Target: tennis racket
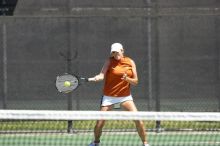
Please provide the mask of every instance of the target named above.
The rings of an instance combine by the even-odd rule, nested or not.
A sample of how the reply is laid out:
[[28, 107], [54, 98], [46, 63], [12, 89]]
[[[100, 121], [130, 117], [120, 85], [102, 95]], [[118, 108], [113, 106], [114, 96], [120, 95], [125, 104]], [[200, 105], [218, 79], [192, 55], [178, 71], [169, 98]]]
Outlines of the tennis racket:
[[95, 81], [95, 78], [86, 78], [78, 77], [78, 76], [66, 73], [65, 74], [57, 76], [56, 79], [56, 87], [59, 92], [64, 93], [68, 93], [76, 89], [77, 89], [78, 86], [83, 83], [91, 81]]

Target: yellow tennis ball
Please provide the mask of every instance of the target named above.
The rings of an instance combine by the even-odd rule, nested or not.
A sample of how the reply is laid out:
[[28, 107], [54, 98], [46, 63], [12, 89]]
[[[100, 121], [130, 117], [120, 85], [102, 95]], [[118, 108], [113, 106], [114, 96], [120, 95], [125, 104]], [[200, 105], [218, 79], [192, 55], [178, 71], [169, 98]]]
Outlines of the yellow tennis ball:
[[71, 86], [71, 82], [67, 81], [65, 81], [64, 84], [65, 87], [70, 87]]

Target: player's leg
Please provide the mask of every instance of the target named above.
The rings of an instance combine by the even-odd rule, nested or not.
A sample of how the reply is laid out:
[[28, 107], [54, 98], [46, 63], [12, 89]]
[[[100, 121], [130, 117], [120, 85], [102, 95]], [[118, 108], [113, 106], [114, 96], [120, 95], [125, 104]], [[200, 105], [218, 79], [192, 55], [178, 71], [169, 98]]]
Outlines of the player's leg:
[[[94, 142], [93, 142], [88, 146], [97, 146], [95, 145], [99, 146], [98, 145], [100, 142], [100, 138], [102, 134], [102, 128], [103, 128], [105, 124], [105, 120], [97, 120], [94, 130], [94, 139], [95, 137]], [[102, 106], [100, 110], [103, 111], [108, 111], [112, 110], [112, 105], [108, 105], [110, 106]]]
[[[143, 144], [147, 144], [146, 134], [144, 125], [143, 121], [139, 120], [136, 120], [134, 121], [139, 135], [143, 143]], [[121, 104], [121, 105], [125, 110], [130, 111], [135, 111], [133, 112], [137, 111], [137, 109], [133, 101], [131, 100], [132, 101], [128, 100], [130, 101], [126, 101], [122, 103]]]

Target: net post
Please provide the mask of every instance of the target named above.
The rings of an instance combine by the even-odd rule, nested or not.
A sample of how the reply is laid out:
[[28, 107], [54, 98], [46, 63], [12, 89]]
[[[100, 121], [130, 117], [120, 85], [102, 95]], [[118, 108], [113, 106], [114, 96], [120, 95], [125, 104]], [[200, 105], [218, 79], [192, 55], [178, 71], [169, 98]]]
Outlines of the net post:
[[[71, 48], [72, 47], [71, 44], [72, 39], [71, 36], [71, 28], [70, 24], [71, 26], [70, 22], [71, 23], [69, 19], [66, 22], [67, 30], [66, 28], [68, 36], [68, 40], [67, 55], [66, 53], [67, 59], [66, 58], [67, 64], [67, 71], [68, 73], [72, 73], [72, 58], [73, 60]], [[68, 95], [68, 110], [73, 110], [73, 106], [72, 104], [73, 102], [72, 93], [71, 91]], [[72, 120], [68, 120], [67, 125], [67, 131], [68, 133], [72, 133], [73, 131], [73, 122]], [[68, 14], [70, 9], [70, 7], [69, 9], [70, 3], [68, 0], [66, 3], [66, 7], [68, 8], [67, 11]]]
[[[72, 72], [71, 65], [72, 67], [72, 61], [71, 63], [72, 59], [71, 45], [70, 42], [71, 42], [69, 38], [68, 42], [67, 55], [66, 53], [67, 59], [66, 57], [67, 68], [67, 72], [70, 73]], [[72, 104], [73, 101], [72, 96], [72, 92], [68, 93], [68, 102], [67, 100], [68, 104], [67, 102], [68, 108], [68, 110], [72, 110], [73, 109]], [[68, 120], [67, 123], [67, 131], [68, 133], [72, 133], [72, 126], [73, 122], [72, 120]], [[70, 23], [68, 19], [67, 21], [67, 25], [66, 23], [67, 27], [67, 32], [69, 36], [70, 39]]]
[[[155, 82], [156, 86], [155, 84], [156, 91], [155, 102], [156, 100], [155, 107], [157, 112], [160, 112], [161, 109], [160, 108], [161, 104], [160, 106], [160, 74], [159, 76], [160, 70], [160, 66], [159, 68], [160, 64], [159, 65], [160, 61], [160, 54], [159, 50], [160, 51], [158, 39], [159, 29], [158, 21], [159, 17], [156, 17], [155, 20], [155, 35], [157, 39], [156, 38], [155, 49], [155, 56], [156, 60], [155, 61], [156, 75], [155, 80], [156, 80]], [[161, 122], [162, 121], [158, 120], [156, 122], [156, 133], [162, 132], [161, 131]], [[158, 0], [156, 0], [154, 6], [154, 11], [155, 11], [154, 13], [158, 14]]]
[[156, 121], [156, 133], [160, 133], [161, 131], [161, 121]]
[[72, 132], [72, 121], [70, 119], [68, 122], [67, 128], [67, 132], [70, 133]]
[[3, 33], [3, 57], [2, 56], [3, 60], [2, 59], [3, 63], [3, 109], [7, 109], [7, 104], [8, 88], [8, 79], [7, 75], [8, 77], [7, 73], [8, 75], [7, 70], [8, 63], [7, 52], [7, 28], [5, 23], [4, 22], [2, 31]]

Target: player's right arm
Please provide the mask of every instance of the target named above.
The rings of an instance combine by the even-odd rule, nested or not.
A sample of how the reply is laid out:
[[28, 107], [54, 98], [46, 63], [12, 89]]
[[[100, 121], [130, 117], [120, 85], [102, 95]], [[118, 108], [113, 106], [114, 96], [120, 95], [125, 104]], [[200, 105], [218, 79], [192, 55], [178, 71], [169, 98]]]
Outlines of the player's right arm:
[[95, 79], [95, 81], [100, 81], [104, 80], [106, 72], [107, 72], [110, 61], [108, 60], [110, 59], [106, 60], [102, 68], [100, 73], [94, 77]]

